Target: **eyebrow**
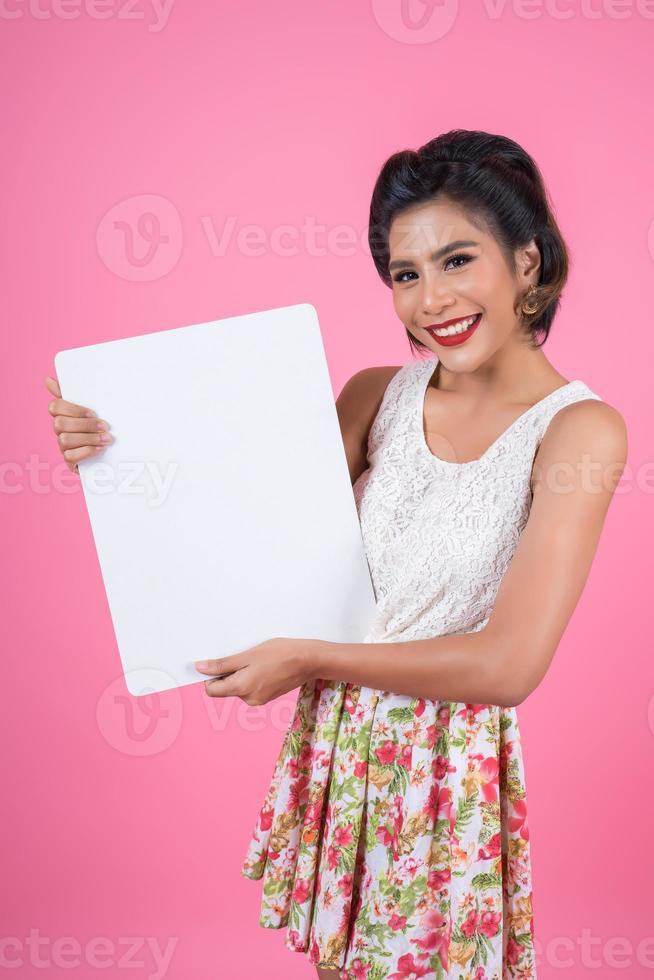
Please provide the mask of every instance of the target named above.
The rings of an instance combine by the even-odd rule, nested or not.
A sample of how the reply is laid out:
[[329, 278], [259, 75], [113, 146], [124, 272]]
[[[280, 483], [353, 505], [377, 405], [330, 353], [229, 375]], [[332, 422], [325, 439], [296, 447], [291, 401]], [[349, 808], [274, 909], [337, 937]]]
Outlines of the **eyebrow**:
[[[431, 261], [435, 262], [449, 253], [460, 248], [480, 245], [479, 243], [471, 240], [458, 240], [440, 248], [431, 255]], [[395, 268], [404, 267], [410, 267], [414, 264], [411, 260], [405, 259], [398, 259], [389, 263], [388, 270], [391, 273]]]

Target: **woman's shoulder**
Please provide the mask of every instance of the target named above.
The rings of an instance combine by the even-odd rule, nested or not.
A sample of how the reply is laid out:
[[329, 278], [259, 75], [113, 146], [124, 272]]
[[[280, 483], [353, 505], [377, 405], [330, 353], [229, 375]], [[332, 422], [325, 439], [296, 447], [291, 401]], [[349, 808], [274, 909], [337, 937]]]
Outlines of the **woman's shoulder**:
[[336, 401], [337, 407], [345, 422], [361, 430], [368, 429], [378, 411], [387, 387], [398, 372], [406, 368], [406, 365], [393, 366], [373, 366], [361, 369], [349, 378], [343, 387]]
[[405, 370], [408, 365], [383, 366], [372, 366], [361, 369], [349, 378], [344, 386], [343, 391], [349, 386], [360, 390], [369, 392], [380, 385], [385, 386], [396, 373], [404, 368]]
[[336, 401], [337, 413], [347, 457], [352, 483], [366, 469], [368, 441], [370, 430], [383, 402], [385, 394], [391, 382], [407, 365], [393, 366], [372, 366], [360, 370], [350, 377], [343, 387]]
[[361, 437], [365, 437], [381, 405], [386, 390], [392, 380], [406, 365], [398, 366], [372, 366], [360, 370], [350, 377], [343, 387], [336, 401], [337, 410], [342, 427], [356, 431]]
[[625, 419], [617, 408], [596, 395], [591, 389], [587, 389], [580, 397], [557, 410], [545, 431], [537, 456], [541, 466], [558, 465], [565, 460], [589, 459], [602, 468], [602, 473], [610, 470], [614, 479], [618, 479], [627, 458], [628, 450], [628, 435]]
[[578, 437], [596, 440], [605, 436], [614, 441], [626, 437], [627, 432], [625, 420], [619, 410], [596, 394], [584, 384], [577, 398], [558, 410], [548, 427], [547, 434], [556, 436], [564, 431], [577, 433]]

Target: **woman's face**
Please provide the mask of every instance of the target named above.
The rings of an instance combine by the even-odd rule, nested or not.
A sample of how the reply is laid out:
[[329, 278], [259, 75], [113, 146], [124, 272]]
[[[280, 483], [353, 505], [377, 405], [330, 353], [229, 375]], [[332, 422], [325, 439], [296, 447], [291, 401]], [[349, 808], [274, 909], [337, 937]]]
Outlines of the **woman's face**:
[[[541, 255], [534, 243], [516, 252], [517, 273], [512, 274], [494, 237], [481, 230], [469, 221], [464, 210], [457, 204], [443, 198], [406, 209], [394, 219], [389, 230], [390, 270], [395, 309], [400, 319], [411, 334], [438, 355], [445, 369], [471, 372], [506, 344], [525, 343], [525, 332], [520, 326], [519, 306], [529, 285], [537, 282]], [[462, 333], [443, 338], [426, 329], [473, 317], [478, 318]]]

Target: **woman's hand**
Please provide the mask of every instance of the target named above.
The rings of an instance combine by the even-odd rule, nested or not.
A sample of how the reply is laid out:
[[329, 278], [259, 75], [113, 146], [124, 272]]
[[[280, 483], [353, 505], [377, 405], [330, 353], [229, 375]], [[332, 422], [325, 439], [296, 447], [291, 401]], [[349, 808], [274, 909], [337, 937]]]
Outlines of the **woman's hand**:
[[212, 697], [238, 696], [249, 705], [262, 705], [300, 686], [314, 676], [317, 648], [323, 644], [320, 640], [277, 637], [266, 641], [248, 650], [217, 660], [195, 662], [195, 667], [202, 673], [213, 675], [229, 675], [222, 679], [205, 681], [205, 692]]
[[48, 406], [48, 410], [53, 418], [53, 427], [58, 439], [59, 447], [70, 471], [78, 472], [78, 462], [101, 451], [113, 438], [107, 433], [108, 424], [97, 417], [96, 413], [85, 407], [63, 400], [59, 384], [55, 379], [48, 376], [45, 380], [46, 387], [55, 398]]

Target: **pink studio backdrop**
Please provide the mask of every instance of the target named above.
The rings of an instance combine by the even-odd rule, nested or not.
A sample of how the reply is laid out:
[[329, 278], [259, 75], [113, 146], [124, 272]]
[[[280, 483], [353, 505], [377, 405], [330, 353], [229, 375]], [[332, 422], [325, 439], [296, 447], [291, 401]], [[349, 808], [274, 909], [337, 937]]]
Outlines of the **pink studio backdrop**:
[[[260, 884], [241, 878], [240, 868], [296, 696], [259, 708], [206, 698], [201, 684], [160, 696], [149, 712], [127, 694], [79, 480], [69, 475], [55, 445], [43, 382], [57, 350], [299, 302], [317, 306], [336, 396], [349, 375], [369, 364], [403, 364], [413, 356], [368, 253], [365, 235], [370, 195], [378, 169], [390, 153], [456, 127], [503, 133], [520, 141], [541, 165], [572, 253], [572, 275], [545, 353], [568, 378], [580, 377], [625, 415], [630, 433], [629, 458], [587, 586], [545, 681], [519, 710], [526, 762], [540, 977], [649, 977], [654, 967], [651, 836], [654, 716], [650, 598], [653, 471], [651, 430], [653, 341], [650, 291], [654, 258], [651, 101], [654, 3], [415, 3], [408, 20], [398, 2], [267, 3], [109, 0], [102, 7], [87, 0], [7, 0], [0, 10], [4, 293], [2, 514], [4, 623], [3, 719], [5, 727], [0, 968], [27, 977], [166, 977], [172, 980], [315, 976], [308, 959], [285, 950], [283, 936], [258, 926]], [[244, 336], [243, 358], [258, 357]], [[248, 450], [266, 437], [264, 424]]]

